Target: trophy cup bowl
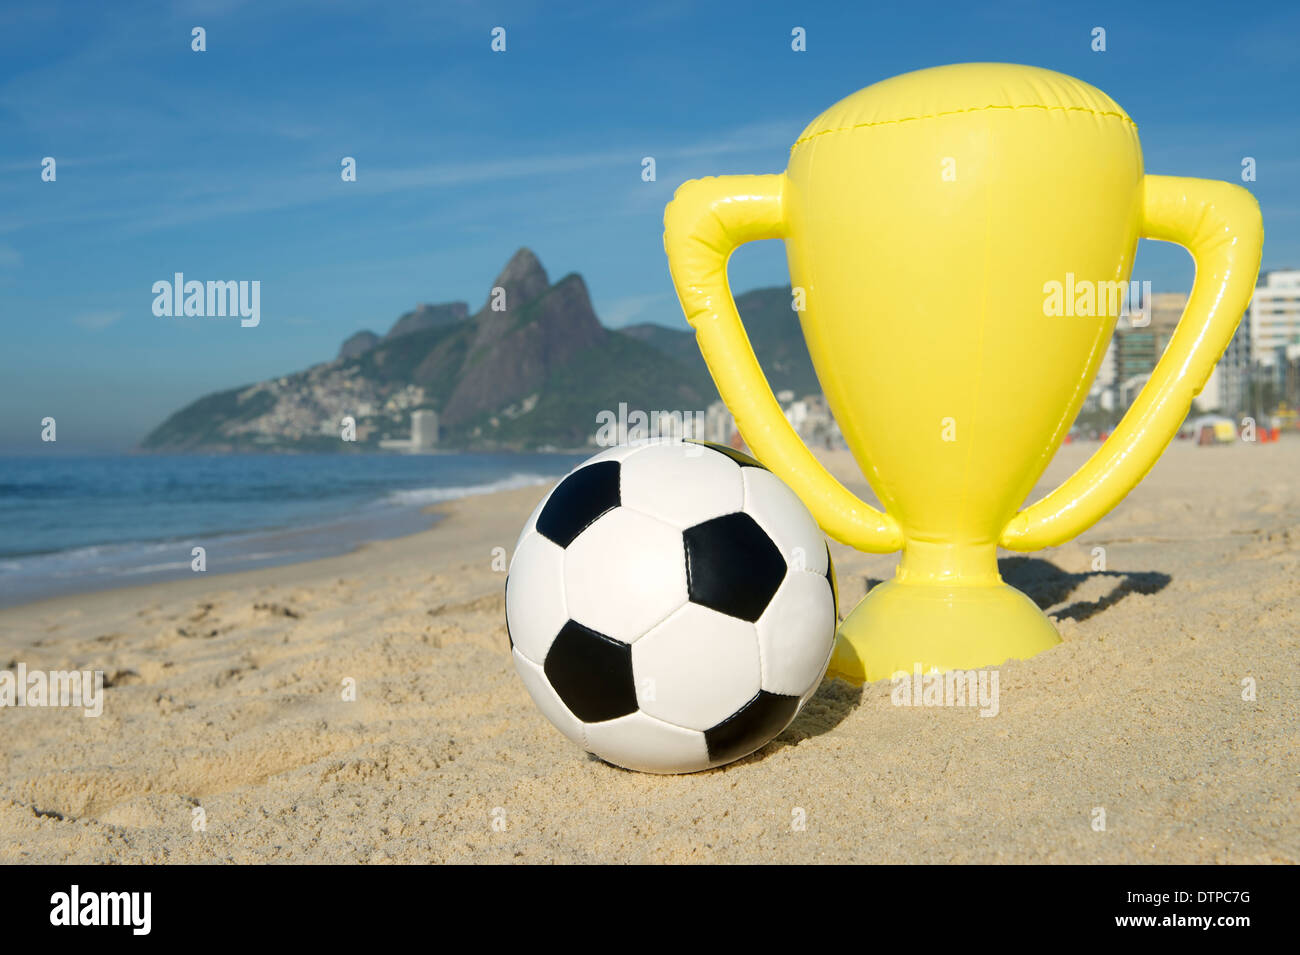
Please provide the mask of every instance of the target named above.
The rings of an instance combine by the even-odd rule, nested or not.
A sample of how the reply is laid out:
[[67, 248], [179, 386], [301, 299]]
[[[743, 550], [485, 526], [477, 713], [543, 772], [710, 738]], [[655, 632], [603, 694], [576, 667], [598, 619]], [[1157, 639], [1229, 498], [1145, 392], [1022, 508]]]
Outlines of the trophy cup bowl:
[[[715, 382], [749, 448], [797, 492], [830, 537], [870, 553], [903, 552], [894, 580], [875, 587], [841, 623], [830, 671], [853, 681], [885, 679], [900, 671], [973, 669], [1031, 656], [1060, 642], [1053, 624], [1027, 596], [1000, 580], [997, 547], [1024, 552], [1064, 543], [1101, 519], [1144, 476], [1173, 437], [1235, 330], [1258, 275], [1263, 233], [1257, 204], [1248, 191], [1225, 182], [1145, 175], [1136, 125], [1107, 94], [1065, 74], [1013, 64], [957, 64], [896, 76], [852, 94], [814, 120], [794, 144], [785, 174], [710, 178], [683, 183], [665, 211], [665, 245], [674, 284]], [[1196, 277], [1186, 312], [1151, 378], [1111, 436], [1083, 467], [1042, 500], [1018, 511], [1063, 440], [1088, 394], [1120, 314], [1139, 236], [1181, 243], [1196, 260]], [[826, 399], [883, 512], [852, 496], [808, 451], [783, 415], [749, 344], [727, 284], [726, 261], [738, 244], [764, 238], [784, 239], [792, 287], [802, 292], [801, 328]]]

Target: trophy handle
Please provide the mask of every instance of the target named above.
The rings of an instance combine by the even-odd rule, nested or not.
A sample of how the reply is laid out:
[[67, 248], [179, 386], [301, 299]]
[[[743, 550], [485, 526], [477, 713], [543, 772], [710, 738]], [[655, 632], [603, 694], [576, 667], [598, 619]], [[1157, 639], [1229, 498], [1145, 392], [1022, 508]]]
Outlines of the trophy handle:
[[697, 342], [719, 392], [733, 414], [741, 434], [760, 460], [793, 488], [828, 535], [865, 552], [888, 553], [902, 547], [902, 535], [894, 519], [859, 500], [826, 471], [799, 438], [781, 410], [754, 353], [732, 297], [727, 276], [727, 262], [734, 249], [745, 242], [785, 236], [782, 200], [785, 175], [746, 175], [689, 180], [680, 186], [664, 213], [664, 245], [676, 290], [688, 321], [696, 331]]
[[1197, 267], [1190, 298], [1175, 333], [1152, 375], [1112, 435], [1084, 465], [1053, 492], [1016, 515], [1002, 533], [999, 543], [1010, 550], [1027, 551], [1058, 545], [1078, 535], [1102, 518], [1145, 476], [1181, 426], [1195, 396], [1199, 394], [1230, 341], [1252, 295], [1261, 260], [1263, 229], [1258, 203], [1248, 190], [1230, 183], [1201, 179], [1146, 175], [1142, 237], [1177, 243], [1189, 250]]

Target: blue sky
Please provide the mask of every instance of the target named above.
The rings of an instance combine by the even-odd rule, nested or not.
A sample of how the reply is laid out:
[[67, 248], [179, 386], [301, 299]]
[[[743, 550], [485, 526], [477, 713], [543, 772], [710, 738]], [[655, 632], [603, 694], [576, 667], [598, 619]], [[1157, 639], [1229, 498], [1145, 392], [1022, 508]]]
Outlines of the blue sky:
[[[42, 416], [57, 417], [60, 451], [128, 448], [173, 410], [204, 393], [292, 371], [333, 357], [342, 338], [363, 327], [381, 332], [416, 302], [483, 301], [500, 266], [521, 245], [533, 247], [553, 277], [581, 271], [606, 324], [652, 321], [683, 327], [661, 247], [662, 208], [680, 181], [702, 175], [779, 172], [800, 129], [822, 110], [860, 87], [908, 70], [958, 61], [1017, 61], [1071, 73], [1109, 92], [1138, 123], [1148, 171], [1239, 181], [1242, 156], [1255, 156], [1266, 231], [1264, 268], [1300, 266], [1297, 180], [1300, 175], [1300, 15], [1295, 4], [815, 3], [315, 3], [218, 1], [173, 4], [7, 4], [0, 16], [0, 450], [36, 450]], [[177, 271], [199, 279], [256, 279], [262, 282], [262, 323], [255, 330], [216, 320], [175, 321], [153, 316], [151, 285]], [[1188, 288], [1193, 265], [1181, 249], [1143, 242], [1134, 276], [1162, 291]], [[736, 290], [788, 282], [782, 248], [770, 241], [738, 251], [730, 270]], [[341, 157], [357, 158], [358, 182], [340, 181]], [[190, 51], [193, 26], [207, 29], [207, 53]], [[507, 28], [507, 52], [490, 51], [490, 30]], [[641, 181], [641, 157], [656, 157], [657, 182]], [[789, 49], [794, 26], [807, 29], [807, 52]], [[1107, 29], [1107, 52], [1089, 49], [1094, 26]], [[40, 161], [57, 159], [57, 182], [41, 182]]]

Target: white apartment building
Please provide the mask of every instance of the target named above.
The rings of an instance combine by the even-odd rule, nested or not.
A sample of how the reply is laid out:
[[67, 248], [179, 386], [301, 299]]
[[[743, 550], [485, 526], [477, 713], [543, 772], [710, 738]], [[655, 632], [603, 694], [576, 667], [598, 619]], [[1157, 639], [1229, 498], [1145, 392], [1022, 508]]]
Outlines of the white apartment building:
[[1243, 317], [1219, 362], [1216, 366], [1197, 400], [1198, 406], [1205, 411], [1213, 411], [1230, 416], [1235, 416], [1245, 411], [1249, 398], [1249, 385], [1251, 372], [1252, 338], [1251, 322], [1249, 317]]
[[439, 424], [436, 412], [422, 409], [414, 411], [411, 416], [411, 445], [413, 450], [429, 450], [437, 445]]
[[1261, 282], [1256, 288], [1250, 306], [1249, 318], [1251, 347], [1254, 358], [1260, 365], [1271, 368], [1277, 363], [1279, 350], [1288, 345], [1300, 344], [1300, 270], [1274, 270], [1261, 275]]
[[1114, 386], [1116, 375], [1115, 352], [1116, 348], [1115, 337], [1113, 333], [1102, 361], [1089, 393], [1089, 399], [1102, 409], [1109, 411], [1114, 409], [1117, 398]]

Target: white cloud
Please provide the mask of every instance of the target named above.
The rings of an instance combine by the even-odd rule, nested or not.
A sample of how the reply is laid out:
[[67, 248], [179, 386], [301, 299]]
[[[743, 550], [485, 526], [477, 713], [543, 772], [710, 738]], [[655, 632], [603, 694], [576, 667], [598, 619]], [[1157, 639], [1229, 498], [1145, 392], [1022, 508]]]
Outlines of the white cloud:
[[89, 330], [97, 330], [105, 328], [117, 322], [124, 315], [121, 310], [84, 311], [73, 318], [73, 322], [81, 328]]
[[[197, 188], [173, 171], [163, 174], [184, 199], [176, 202], [177, 191], [157, 193], [159, 174], [138, 169], [119, 173], [118, 180], [124, 187], [136, 184], [130, 176], [147, 176], [156, 193], [125, 203], [116, 198], [80, 207], [61, 216], [44, 209], [26, 221], [11, 214], [0, 227], [0, 234], [34, 226], [69, 225], [94, 221], [123, 223], [122, 235], [134, 235], [220, 219], [302, 207], [363, 195], [368, 197], [433, 190], [455, 191], [466, 187], [548, 180], [550, 185], [569, 177], [588, 175], [601, 170], [625, 170], [630, 180], [639, 183], [641, 156], [653, 155], [661, 165], [661, 175], [666, 174], [665, 162], [677, 168], [722, 156], [769, 155], [778, 163], [799, 127], [784, 123], [761, 123], [719, 130], [702, 140], [645, 147], [630, 146], [553, 154], [529, 154], [527, 147], [510, 157], [433, 163], [404, 167], [363, 165], [358, 185], [345, 190], [338, 188], [335, 157], [321, 163], [324, 175], [304, 178], [259, 175], [251, 181], [244, 177], [215, 177]], [[114, 155], [118, 165], [131, 167], [127, 157]], [[642, 186], [639, 197], [652, 194]]]

